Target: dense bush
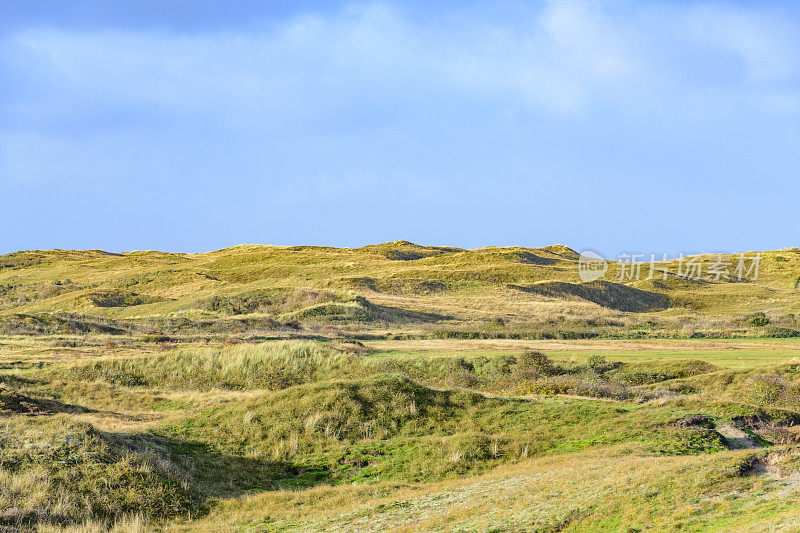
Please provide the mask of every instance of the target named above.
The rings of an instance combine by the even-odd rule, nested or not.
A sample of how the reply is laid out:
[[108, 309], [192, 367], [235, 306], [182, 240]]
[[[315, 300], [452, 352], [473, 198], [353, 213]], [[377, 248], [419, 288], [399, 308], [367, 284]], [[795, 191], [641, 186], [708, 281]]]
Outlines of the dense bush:
[[774, 326], [771, 326], [764, 329], [763, 336], [771, 338], [792, 338], [800, 336], [800, 331], [794, 329]]
[[755, 312], [745, 317], [745, 320], [748, 325], [755, 327], [760, 327], [765, 326], [771, 322], [764, 312]]
[[467, 358], [463, 357], [413, 357], [387, 360], [379, 358], [373, 360], [369, 358], [360, 361], [366, 372], [373, 373], [382, 372], [400, 374], [421, 383], [425, 383], [437, 387], [453, 385], [462, 388], [467, 387], [484, 386], [510, 374], [516, 365], [517, 357], [510, 355], [497, 355], [489, 357], [481, 355]]
[[481, 381], [472, 371], [460, 371], [449, 374], [445, 380], [445, 382], [448, 388], [476, 388], [481, 385]]
[[545, 376], [548, 376], [556, 373], [556, 369], [551, 360], [544, 354], [535, 350], [526, 350], [519, 356], [517, 368], [523, 371], [533, 371]]
[[610, 362], [605, 359], [605, 357], [597, 355], [593, 355], [587, 358], [587, 364], [588, 368], [597, 373], [601, 374], [609, 371], [619, 367], [623, 363], [615, 362]]

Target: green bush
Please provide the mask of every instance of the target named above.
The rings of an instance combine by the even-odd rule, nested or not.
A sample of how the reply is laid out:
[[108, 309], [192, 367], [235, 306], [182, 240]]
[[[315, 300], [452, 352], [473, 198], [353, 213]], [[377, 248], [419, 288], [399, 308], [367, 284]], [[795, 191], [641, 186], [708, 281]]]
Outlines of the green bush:
[[544, 354], [536, 350], [526, 350], [519, 356], [517, 368], [523, 371], [534, 371], [542, 375], [549, 376], [557, 372], [551, 360]]
[[165, 343], [173, 341], [171, 337], [164, 335], [154, 334], [152, 335], [146, 335], [142, 337], [142, 341], [148, 343]]
[[587, 366], [593, 371], [599, 373], [604, 373], [620, 366], [622, 364], [618, 362], [610, 362], [605, 359], [605, 357], [597, 355], [591, 355], [587, 360]]
[[751, 326], [756, 327], [761, 327], [765, 326], [771, 322], [764, 312], [756, 312], [749, 315], [745, 318], [746, 323]]
[[800, 337], [800, 331], [789, 328], [773, 326], [765, 328], [763, 335], [770, 338], [789, 338]]
[[514, 358], [510, 356], [497, 355], [497, 356], [488, 357], [482, 356], [473, 360], [473, 364], [476, 374], [491, 380], [495, 380], [512, 373], [512, 366], [514, 362]]
[[796, 410], [800, 407], [800, 386], [792, 382], [777, 376], [767, 375], [757, 375], [752, 377], [748, 380], [746, 392], [749, 400], [753, 403], [770, 406], [774, 406], [787, 409]]

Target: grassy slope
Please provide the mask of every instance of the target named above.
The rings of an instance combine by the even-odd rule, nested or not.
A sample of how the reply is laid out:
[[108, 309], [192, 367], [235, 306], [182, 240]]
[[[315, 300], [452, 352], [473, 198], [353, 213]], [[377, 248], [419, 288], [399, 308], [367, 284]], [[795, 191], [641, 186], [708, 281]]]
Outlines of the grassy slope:
[[[189, 346], [150, 355], [114, 355], [66, 360], [42, 367], [13, 364], [3, 377], [4, 386], [18, 390], [38, 406], [34, 418], [9, 403], [6, 458], [0, 457], [0, 493], [12, 495], [17, 514], [5, 519], [19, 526], [19, 515], [33, 521], [117, 518], [136, 508], [147, 521], [173, 518], [175, 528], [195, 530], [329, 529], [334, 523], [361, 530], [392, 526], [410, 530], [443, 526], [471, 529], [568, 526], [576, 530], [636, 527], [666, 527], [680, 523], [689, 530], [747, 519], [753, 524], [789, 511], [796, 491], [774, 476], [742, 477], [736, 473], [751, 452], [726, 451], [718, 433], [699, 427], [674, 425], [690, 413], [704, 413], [721, 423], [742, 415], [784, 425], [758, 429], [766, 436], [794, 437], [786, 421], [795, 417], [796, 364], [772, 365], [736, 370], [701, 362], [639, 352], [638, 361], [609, 367], [604, 379], [617, 380], [635, 394], [676, 389], [684, 392], [644, 402], [603, 400], [544, 394], [516, 398], [494, 394], [497, 383], [522, 385], [542, 379], [521, 366], [519, 353], [440, 351], [432, 354], [385, 351], [356, 355], [330, 343], [272, 343], [218, 347]], [[759, 380], [766, 372], [782, 379], [777, 410], [765, 402]], [[585, 375], [586, 359], [555, 358], [555, 371]], [[475, 376], [471, 392], [449, 386], [447, 380], [467, 368]], [[91, 501], [90, 513], [70, 502]], [[204, 518], [186, 523], [187, 512]], [[62, 479], [79, 479], [81, 484], [64, 485]], [[140, 502], [158, 495], [149, 508]]]
[[216, 296], [231, 296], [258, 290], [330, 290], [344, 297], [360, 294], [379, 305], [432, 312], [447, 323], [474, 323], [500, 317], [511, 323], [525, 323], [537, 318], [551, 319], [563, 315], [623, 316], [623, 313], [598, 306], [596, 302], [640, 310], [625, 303], [639, 303], [635, 289], [666, 295], [680, 306], [650, 315], [669, 319], [679, 316], [727, 317], [764, 309], [774, 315], [786, 315], [800, 310], [795, 288], [800, 262], [798, 249], [763, 253], [759, 280], [751, 283], [693, 282], [674, 279], [631, 282], [628, 292], [611, 294], [565, 285], [577, 283], [577, 255], [566, 247], [554, 246], [536, 249], [490, 247], [474, 250], [426, 247], [400, 242], [354, 249], [310, 247], [240, 246], [203, 254], [173, 254], [157, 252], [135, 252], [124, 254], [68, 251], [22, 252], [0, 258], [0, 285], [7, 287], [0, 315], [61, 311], [119, 318], [166, 317], [214, 317], [220, 314], [199, 307], [197, 301]]
[[195, 523], [174, 526], [175, 531], [227, 530], [252, 531], [291, 529], [313, 531], [330, 529], [361, 531], [397, 530], [410, 531], [445, 529], [467, 531], [633, 531], [648, 530], [759, 531], [792, 530], [800, 519], [794, 498], [787, 496], [783, 482], [772, 479], [730, 476], [748, 452], [725, 452], [714, 456], [640, 457], [603, 450], [544, 457], [512, 466], [503, 467], [480, 477], [422, 485], [388, 485], [345, 487], [322, 487], [302, 492], [280, 491], [227, 502], [209, 516]]
[[[626, 530], [791, 528], [797, 519], [800, 400], [799, 340], [793, 339], [682, 340], [531, 340], [525, 332], [578, 329], [612, 337], [644, 331], [735, 330], [755, 338], [775, 326], [796, 328], [798, 250], [765, 252], [761, 279], [752, 283], [636, 282], [627, 288], [565, 285], [576, 282], [576, 254], [565, 247], [463, 249], [422, 247], [402, 242], [354, 249], [242, 246], [205, 254], [70, 252], [28, 252], [0, 257], [0, 323], [21, 314], [50, 325], [62, 312], [138, 323], [139, 330], [104, 332], [100, 318], [91, 318], [97, 330], [0, 336], [0, 526], [71, 527], [88, 520], [96, 531], [121, 519], [120, 530], [159, 528], [204, 531], [299, 529]], [[661, 311], [631, 313], [599, 306], [607, 294], [638, 311], [637, 289], [665, 295], [681, 304]], [[460, 340], [434, 338], [439, 329], [521, 334], [521, 339]], [[752, 432], [770, 446], [755, 450], [730, 450], [729, 430]], [[544, 366], [520, 354], [527, 347], [543, 349], [554, 360]], [[772, 323], [767, 327], [745, 323], [742, 315], [764, 309]], [[385, 338], [360, 345], [344, 340], [355, 333]], [[309, 335], [327, 342], [261, 340]], [[782, 469], [754, 456], [786, 456]], [[168, 337], [151, 331], [172, 326]], [[685, 422], [702, 413], [701, 423]]]

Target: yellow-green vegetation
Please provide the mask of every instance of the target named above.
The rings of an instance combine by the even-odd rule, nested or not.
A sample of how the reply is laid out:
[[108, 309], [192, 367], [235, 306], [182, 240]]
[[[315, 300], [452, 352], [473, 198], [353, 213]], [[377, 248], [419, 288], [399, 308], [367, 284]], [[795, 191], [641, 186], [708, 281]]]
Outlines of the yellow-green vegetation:
[[244, 246], [203, 254], [72, 252], [22, 252], [0, 258], [0, 527], [15, 531], [127, 531], [424, 530], [501, 531], [794, 530], [800, 522], [800, 345], [794, 320], [799, 250], [764, 252], [758, 281], [663, 279], [579, 283], [576, 253], [566, 247], [457, 249], [398, 242], [356, 249]]
[[0, 334], [132, 333], [159, 332], [167, 334], [247, 332], [289, 336], [338, 330], [351, 336], [398, 335], [432, 338], [494, 338], [689, 337], [798, 337], [800, 249], [761, 252], [757, 279], [734, 277], [737, 256], [725, 256], [731, 275], [722, 278], [709, 273], [720, 259], [713, 255], [693, 257], [694, 264], [706, 268], [700, 280], [676, 261], [667, 262], [668, 276], [644, 262], [636, 280], [622, 263], [611, 263], [606, 279], [582, 284], [578, 275], [578, 254], [563, 245], [532, 249], [515, 247], [468, 250], [423, 246], [402, 241], [353, 249], [317, 247], [240, 246], [203, 254], [144, 252], [113, 254], [100, 251], [48, 251], [20, 252], [0, 257]]

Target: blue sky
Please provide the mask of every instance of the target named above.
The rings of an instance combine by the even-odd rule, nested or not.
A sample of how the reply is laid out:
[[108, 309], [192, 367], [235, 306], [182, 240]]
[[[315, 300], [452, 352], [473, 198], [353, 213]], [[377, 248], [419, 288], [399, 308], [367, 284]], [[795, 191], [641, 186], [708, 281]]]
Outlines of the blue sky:
[[684, 252], [774, 249], [800, 245], [797, 186], [800, 179], [800, 8], [796, 2], [437, 2], [81, 1], [0, 1], [0, 252], [48, 248], [158, 249], [172, 251], [206, 251], [240, 243], [354, 246], [399, 239], [454, 246], [566, 244], [576, 249], [593, 248], [611, 257], [621, 252]]

